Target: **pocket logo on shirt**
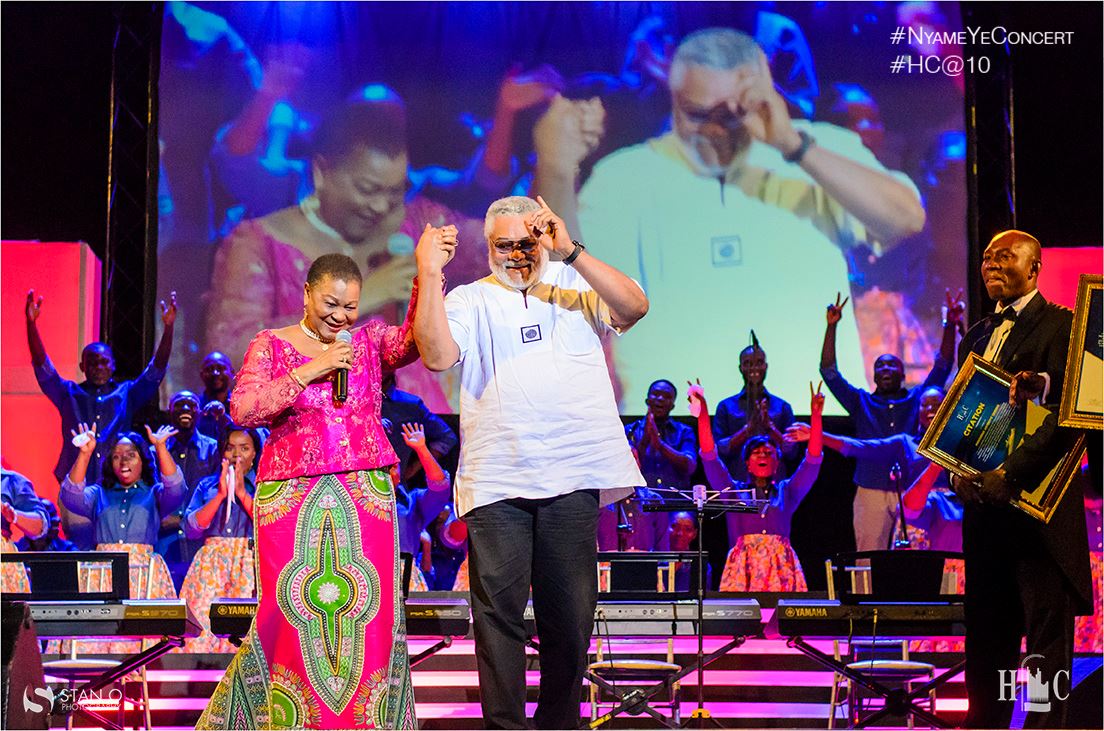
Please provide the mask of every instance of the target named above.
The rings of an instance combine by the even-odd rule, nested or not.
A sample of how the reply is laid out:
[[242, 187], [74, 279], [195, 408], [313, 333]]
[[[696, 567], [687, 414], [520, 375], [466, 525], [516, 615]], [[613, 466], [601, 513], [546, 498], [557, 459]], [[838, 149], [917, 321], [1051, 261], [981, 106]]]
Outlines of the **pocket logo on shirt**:
[[713, 267], [737, 266], [742, 265], [742, 241], [739, 235], [711, 237], [711, 254]]
[[522, 344], [540, 341], [542, 339], [540, 325], [536, 324], [534, 325], [524, 326], [520, 329], [521, 335]]

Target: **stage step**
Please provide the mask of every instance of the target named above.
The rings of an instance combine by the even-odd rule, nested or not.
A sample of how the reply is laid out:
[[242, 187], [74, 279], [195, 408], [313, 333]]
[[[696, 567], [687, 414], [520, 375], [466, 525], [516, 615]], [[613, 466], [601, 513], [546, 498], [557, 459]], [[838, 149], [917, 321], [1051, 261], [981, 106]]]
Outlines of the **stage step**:
[[[832, 674], [780, 640], [752, 639], [707, 667], [704, 676], [704, 698], [707, 710], [725, 728], [826, 728]], [[459, 640], [417, 666], [412, 674], [421, 729], [474, 729], [482, 727], [473, 640]], [[231, 655], [194, 655], [176, 653], [165, 656], [151, 666], [149, 674], [153, 723], [158, 729], [193, 728], [230, 659]], [[958, 723], [964, 716], [966, 705], [961, 674], [939, 689], [937, 709], [949, 722]], [[613, 656], [665, 659], [666, 643], [615, 642]], [[683, 680], [682, 712], [684, 720], [696, 709], [697, 689], [695, 672]], [[535, 707], [539, 674], [538, 656], [530, 650], [527, 711], [531, 715]], [[697, 644], [693, 638], [677, 638], [674, 645], [675, 661], [685, 666], [694, 662]], [[608, 728], [651, 728], [659, 725], [646, 716], [623, 715], [609, 721]], [[939, 668], [949, 667], [962, 658], [956, 653], [913, 653], [912, 659], [932, 662]], [[416, 653], [432, 643], [422, 640], [411, 640], [411, 653]], [[705, 642], [706, 653], [722, 645], [724, 641], [711, 639]], [[814, 643], [821, 651], [832, 652], [831, 642]], [[53, 727], [63, 728], [65, 719], [58, 719]], [[88, 727], [79, 716], [74, 726]], [[580, 712], [589, 716], [589, 706], [585, 703]], [[113, 709], [103, 712], [113, 717]]]

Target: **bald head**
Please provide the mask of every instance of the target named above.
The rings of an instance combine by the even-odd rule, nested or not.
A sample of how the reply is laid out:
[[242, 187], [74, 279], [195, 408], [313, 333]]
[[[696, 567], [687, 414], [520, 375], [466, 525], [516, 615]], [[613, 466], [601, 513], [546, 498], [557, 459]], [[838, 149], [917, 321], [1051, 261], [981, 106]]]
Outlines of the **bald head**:
[[1011, 229], [999, 233], [993, 237], [983, 253], [982, 268], [983, 281], [990, 297], [998, 302], [1002, 307], [1037, 289], [1037, 279], [1041, 266], [1041, 246], [1036, 238], [1023, 231]]
[[1037, 259], [1041, 261], [1041, 244], [1035, 237], [1023, 231], [1014, 229], [1009, 229], [995, 235], [990, 242], [990, 246], [1000, 241], [1006, 241], [1013, 245], [1019, 245], [1023, 246]]

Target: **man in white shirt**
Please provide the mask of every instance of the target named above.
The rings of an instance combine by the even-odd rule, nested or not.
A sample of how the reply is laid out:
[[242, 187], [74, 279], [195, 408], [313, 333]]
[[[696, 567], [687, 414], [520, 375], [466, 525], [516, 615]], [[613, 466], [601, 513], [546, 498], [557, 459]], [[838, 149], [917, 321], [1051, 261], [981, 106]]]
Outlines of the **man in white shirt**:
[[531, 585], [542, 672], [535, 723], [538, 728], [576, 728], [579, 723], [579, 705], [597, 595], [596, 534], [598, 508], [645, 484], [624, 436], [604, 358], [602, 336], [619, 336], [648, 312], [648, 300], [632, 279], [592, 256], [570, 236], [564, 222], [541, 201], [515, 196], [491, 204], [484, 223], [492, 275], [442, 295], [442, 270], [456, 248], [455, 228], [426, 229], [416, 251], [419, 290], [414, 333], [425, 366], [435, 371], [461, 366], [461, 455], [455, 483], [457, 511], [469, 528], [472, 609], [485, 728], [526, 728], [525, 699], [524, 611]]

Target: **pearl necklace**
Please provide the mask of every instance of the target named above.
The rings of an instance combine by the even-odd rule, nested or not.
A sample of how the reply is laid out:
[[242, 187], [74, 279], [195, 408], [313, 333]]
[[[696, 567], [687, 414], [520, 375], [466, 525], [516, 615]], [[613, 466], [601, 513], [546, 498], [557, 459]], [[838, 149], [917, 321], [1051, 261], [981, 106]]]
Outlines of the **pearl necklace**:
[[346, 255], [352, 256], [353, 252], [352, 245], [347, 242], [338, 231], [321, 219], [319, 214], [320, 202], [316, 195], [311, 195], [300, 201], [299, 206], [300, 210], [307, 222], [317, 230], [339, 242]]
[[303, 333], [313, 340], [319, 342], [323, 351], [328, 351], [330, 345], [333, 341], [328, 342], [323, 340], [320, 335], [316, 333], [306, 325], [305, 317], [298, 324]]

